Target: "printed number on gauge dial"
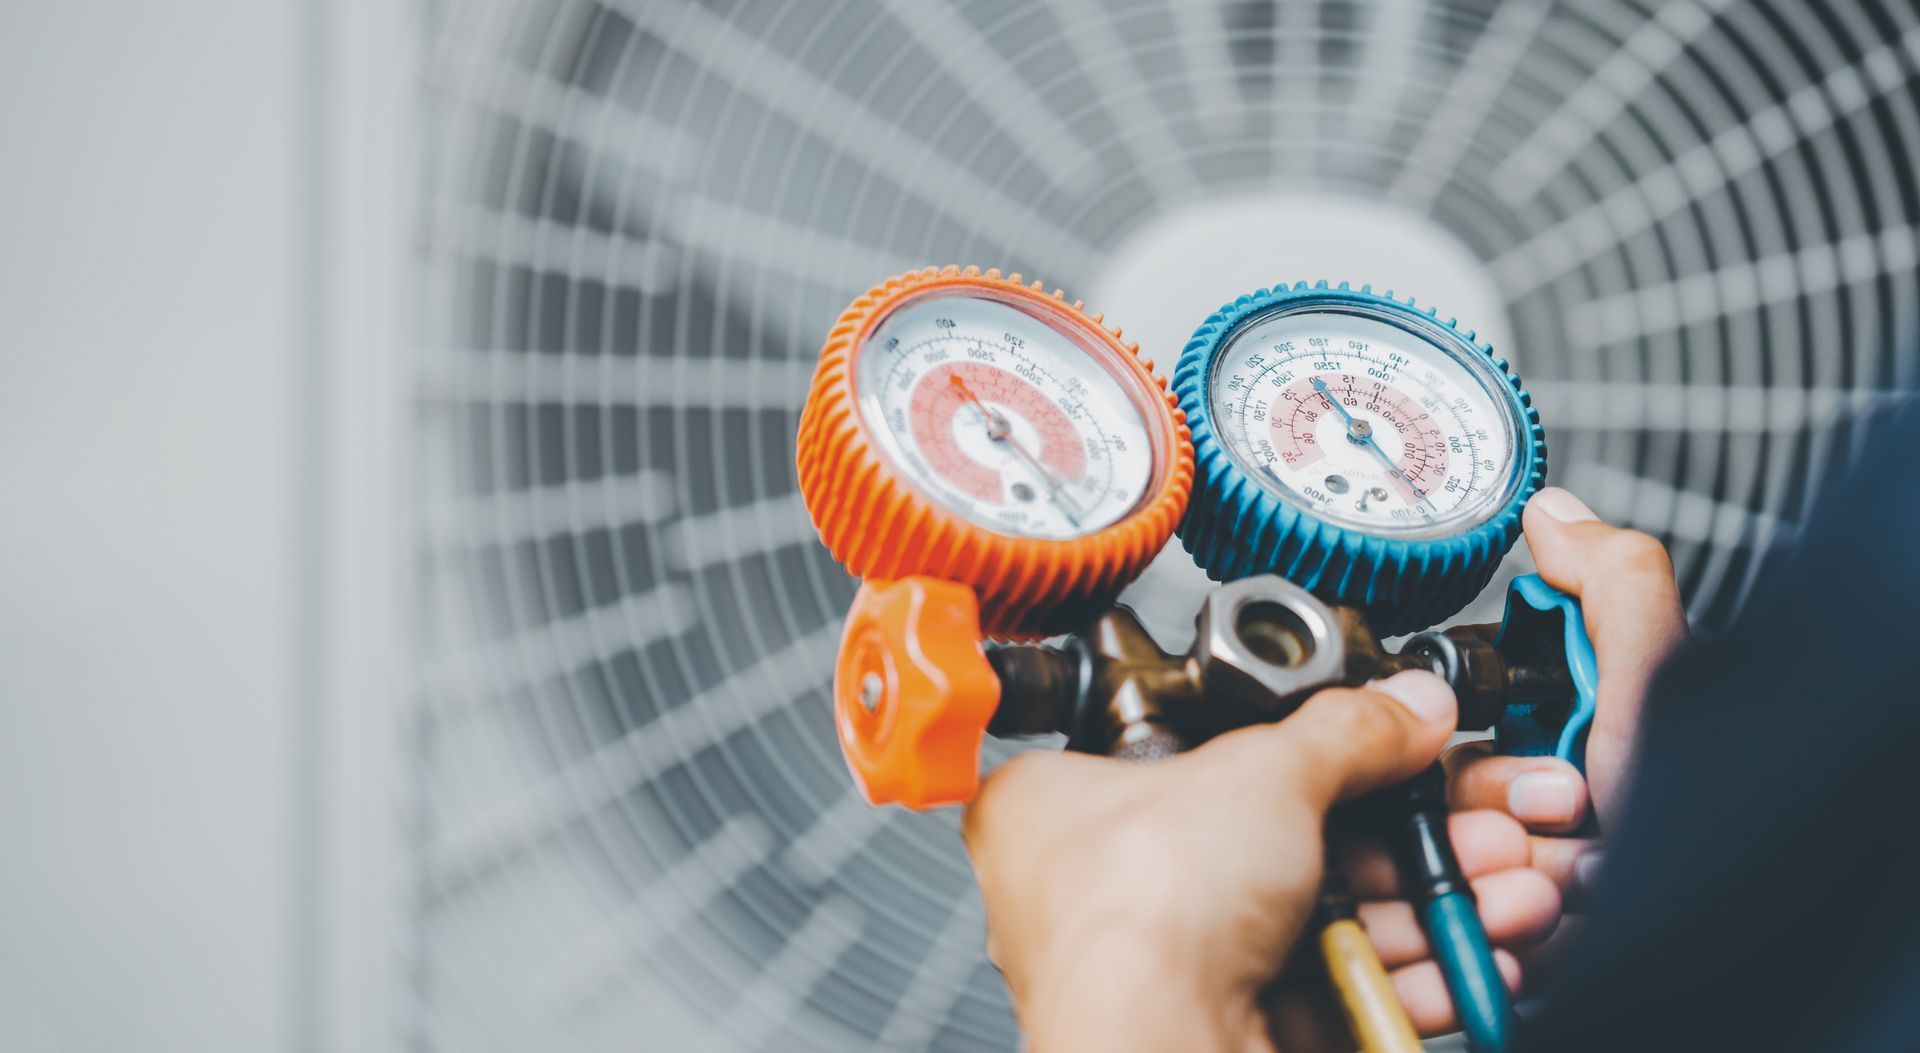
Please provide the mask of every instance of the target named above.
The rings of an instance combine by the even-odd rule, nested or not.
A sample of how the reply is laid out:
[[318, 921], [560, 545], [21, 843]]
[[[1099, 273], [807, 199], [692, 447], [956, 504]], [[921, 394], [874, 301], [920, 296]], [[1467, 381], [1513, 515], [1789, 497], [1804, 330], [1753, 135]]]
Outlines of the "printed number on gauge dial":
[[1400, 326], [1376, 318], [1335, 311], [1299, 311], [1257, 319], [1236, 334], [1215, 362], [1211, 388], [1212, 408], [1229, 452], [1265, 487], [1321, 519], [1378, 534], [1437, 536], [1467, 529], [1497, 513], [1512, 486], [1517, 419], [1489, 386], [1500, 381], [1490, 365], [1445, 349]]
[[883, 451], [909, 483], [943, 507], [973, 523], [1003, 533], [1054, 539], [1083, 536], [1118, 521], [1142, 502], [1155, 478], [1155, 449], [1135, 377], [1117, 373], [1096, 338], [1064, 331], [1026, 311], [987, 297], [946, 295], [912, 300], [883, 319], [860, 348], [857, 373], [861, 414]]

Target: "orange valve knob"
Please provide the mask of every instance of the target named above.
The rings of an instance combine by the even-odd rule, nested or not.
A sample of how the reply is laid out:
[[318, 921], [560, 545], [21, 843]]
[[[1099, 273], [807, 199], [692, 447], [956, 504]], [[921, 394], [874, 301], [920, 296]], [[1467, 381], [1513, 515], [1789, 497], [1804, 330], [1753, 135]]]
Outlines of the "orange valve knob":
[[890, 580], [921, 574], [961, 583], [974, 589], [987, 636], [1030, 639], [1075, 628], [1134, 578], [1166, 543], [1185, 508], [1194, 468], [1187, 429], [1167, 390], [1132, 344], [1062, 294], [999, 272], [949, 267], [899, 275], [870, 290], [844, 311], [824, 345], [797, 437], [797, 468], [802, 496], [820, 536], [836, 558], [855, 576]]
[[968, 801], [978, 789], [980, 747], [1000, 698], [1000, 683], [981, 649], [977, 598], [968, 586], [933, 578], [916, 577], [890, 582], [867, 581], [860, 589], [849, 612], [836, 667], [834, 697], [837, 731], [848, 765], [870, 804], [898, 802], [916, 810]]

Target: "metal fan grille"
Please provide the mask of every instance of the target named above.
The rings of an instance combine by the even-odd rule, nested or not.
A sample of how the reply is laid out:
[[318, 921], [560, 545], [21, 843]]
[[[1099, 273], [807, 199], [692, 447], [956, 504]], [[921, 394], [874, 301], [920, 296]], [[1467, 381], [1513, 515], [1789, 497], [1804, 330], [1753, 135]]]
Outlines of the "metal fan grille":
[[1734, 617], [1768, 555], [1793, 539], [1845, 417], [1913, 384], [1920, 133], [1920, 11], [1907, 2], [1323, 0], [1116, 0], [766, 3], [676, 0], [423, 5], [431, 42], [422, 187], [423, 334], [418, 359], [423, 659], [412, 721], [418, 775], [412, 1039], [424, 1049], [1008, 1049], [1017, 1044], [1004, 993], [982, 952], [981, 920], [952, 815], [870, 811], [853, 796], [832, 739], [825, 685], [851, 583], [815, 543], [794, 489], [791, 438], [819, 339], [844, 302], [883, 276], [928, 262], [998, 263], [1079, 290], [1142, 224], [1227, 195], [1337, 193], [1425, 214], [1476, 252], [1507, 302], [1514, 358], [1549, 420], [1555, 479], [1672, 546], [1695, 623], [1708, 631]]

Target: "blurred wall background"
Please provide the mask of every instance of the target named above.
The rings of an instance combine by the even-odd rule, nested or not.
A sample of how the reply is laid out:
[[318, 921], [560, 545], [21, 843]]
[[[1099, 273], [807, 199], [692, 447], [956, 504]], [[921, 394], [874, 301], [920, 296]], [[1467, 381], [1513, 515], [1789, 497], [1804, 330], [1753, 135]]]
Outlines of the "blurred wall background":
[[299, 940], [295, 932], [302, 784], [295, 732], [311, 699], [298, 682], [306, 665], [300, 547], [307, 542], [299, 390], [312, 353], [303, 338], [302, 172], [306, 144], [304, 12], [297, 4], [217, 4], [187, 12], [126, 3], [96, 7], [9, 4], [0, 15], [0, 124], [7, 140], [0, 168], [0, 299], [7, 373], [0, 385], [0, 577], [7, 595], [0, 621], [0, 817], [7, 843], [0, 879], [0, 1033], [7, 1048], [267, 1048], [288, 1043]]
[[[0, 659], [0, 1048], [11, 1050], [391, 1049], [390, 1027], [362, 1031], [360, 981], [383, 985], [393, 927], [359, 919], [359, 904], [398, 904], [397, 888], [380, 874], [394, 787], [381, 781], [396, 716], [386, 677], [408, 583], [382, 556], [402, 543], [387, 463], [405, 459], [397, 410], [404, 332], [390, 308], [401, 298], [410, 161], [395, 130], [410, 112], [412, 13], [378, 4], [264, 3], [0, 6]], [[360, 811], [365, 784], [379, 805]]]
[[[843, 303], [889, 273], [926, 263], [977, 262], [1041, 276], [1111, 314], [1163, 364], [1218, 302], [1273, 281], [1325, 278], [1386, 284], [1457, 314], [1513, 357], [1549, 422], [1553, 479], [1672, 546], [1697, 629], [1724, 626], [1820, 494], [1823, 451], [1851, 442], [1846, 420], [1914, 386], [1920, 13], [1910, 1], [1066, 0], [1050, 3], [279, 0], [165, 11], [131, 4], [4, 8], [0, 16], [0, 1049], [1012, 1049], [1015, 1039], [950, 815], [871, 811], [852, 795], [831, 736], [825, 678], [851, 584], [814, 541], [793, 487], [790, 438], [818, 341]], [[1129, 595], [1172, 640], [1203, 585], [1175, 550]]]

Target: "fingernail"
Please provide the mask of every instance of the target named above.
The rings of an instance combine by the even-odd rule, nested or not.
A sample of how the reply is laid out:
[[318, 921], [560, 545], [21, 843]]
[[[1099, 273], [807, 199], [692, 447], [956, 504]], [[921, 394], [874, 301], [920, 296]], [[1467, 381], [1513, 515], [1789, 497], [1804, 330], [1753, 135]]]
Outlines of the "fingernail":
[[1538, 507], [1551, 518], [1557, 521], [1567, 523], [1591, 521], [1597, 520], [1598, 516], [1579, 498], [1567, 490], [1556, 487], [1549, 487], [1541, 490], [1532, 497], [1529, 504]]
[[1575, 878], [1577, 886], [1582, 893], [1591, 893], [1595, 887], [1603, 866], [1604, 854], [1602, 850], [1595, 849], [1584, 853], [1576, 862]]
[[1392, 697], [1424, 721], [1431, 722], [1454, 719], [1455, 699], [1452, 691], [1445, 681], [1433, 673], [1422, 670], [1408, 670], [1385, 679], [1371, 682], [1370, 688]]
[[1514, 817], [1525, 823], [1550, 824], [1571, 822], [1574, 817], [1577, 804], [1577, 792], [1572, 779], [1563, 774], [1552, 772], [1530, 772], [1518, 776], [1509, 787], [1508, 806]]

